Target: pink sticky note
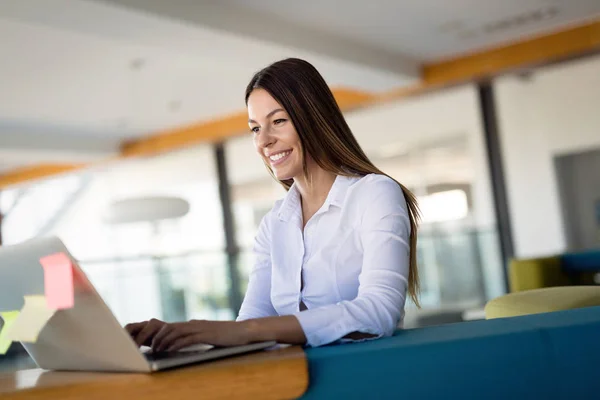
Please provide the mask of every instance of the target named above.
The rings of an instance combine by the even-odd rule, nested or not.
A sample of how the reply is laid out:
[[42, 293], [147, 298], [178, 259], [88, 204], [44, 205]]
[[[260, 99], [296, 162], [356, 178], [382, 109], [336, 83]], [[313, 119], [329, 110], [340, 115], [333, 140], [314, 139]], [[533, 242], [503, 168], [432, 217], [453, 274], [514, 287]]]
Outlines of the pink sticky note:
[[66, 309], [74, 307], [74, 296], [73, 273], [72, 264], [70, 258], [64, 253], [61, 252], [40, 258], [40, 262], [44, 269], [45, 289], [45, 296], [47, 300], [48, 307], [55, 309]]

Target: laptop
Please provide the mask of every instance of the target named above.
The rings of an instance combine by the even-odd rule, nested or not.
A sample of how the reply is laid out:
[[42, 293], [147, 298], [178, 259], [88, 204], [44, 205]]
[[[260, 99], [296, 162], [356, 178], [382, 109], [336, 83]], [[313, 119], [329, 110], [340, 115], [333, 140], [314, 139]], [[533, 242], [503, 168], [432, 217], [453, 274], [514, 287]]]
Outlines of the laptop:
[[0, 311], [20, 310], [23, 306], [25, 295], [44, 295], [44, 271], [38, 259], [61, 251], [72, 259], [75, 303], [72, 309], [59, 310], [52, 316], [40, 333], [36, 343], [21, 342], [24, 348], [40, 368], [50, 370], [126, 372], [152, 372], [195, 363], [266, 349], [276, 345], [276, 342], [263, 342], [240, 346], [229, 347], [195, 346], [177, 352], [165, 353], [152, 353], [139, 348], [124, 328], [119, 323], [60, 239], [53, 237], [35, 239], [16, 245], [0, 247]]

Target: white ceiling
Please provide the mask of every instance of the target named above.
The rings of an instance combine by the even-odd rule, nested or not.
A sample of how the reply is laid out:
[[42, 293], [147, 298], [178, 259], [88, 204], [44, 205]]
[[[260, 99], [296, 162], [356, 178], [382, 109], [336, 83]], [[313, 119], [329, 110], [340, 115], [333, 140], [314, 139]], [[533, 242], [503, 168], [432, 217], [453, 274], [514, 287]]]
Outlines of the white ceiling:
[[365, 45], [396, 53], [401, 53], [420, 60], [434, 60], [477, 50], [554, 29], [600, 15], [600, 1], [596, 0], [423, 0], [416, 1], [382, 0], [361, 1], [317, 0], [290, 1], [270, 0], [220, 0], [223, 4], [251, 7], [263, 14], [263, 19], [256, 25], [268, 24], [272, 17], [327, 34], [335, 34]]
[[[269, 44], [233, 34], [99, 2], [76, 0], [0, 0], [0, 152], [3, 159], [16, 152], [28, 151], [39, 157], [39, 150], [63, 150], [59, 158], [66, 162], [109, 155], [117, 151], [120, 140], [143, 135], [239, 111], [243, 106], [243, 91], [253, 72], [275, 60], [293, 55], [309, 59], [321, 70], [332, 86], [344, 86], [376, 91], [412, 82], [417, 76], [389, 71], [275, 44]], [[38, 161], [53, 161], [58, 157], [55, 152]], [[82, 147], [79, 138], [84, 138], [88, 145]]]
[[[39, 162], [77, 162], [102, 158], [118, 152], [119, 141], [239, 111], [243, 106], [243, 90], [253, 72], [275, 60], [290, 56], [306, 58], [317, 66], [332, 86], [343, 86], [371, 91], [383, 91], [409, 84], [417, 79], [417, 65], [423, 61], [469, 51], [514, 39], [520, 35], [541, 32], [600, 14], [600, 2], [596, 0], [505, 0], [501, 2], [486, 0], [422, 0], [418, 2], [386, 0], [345, 1], [342, 8], [336, 0], [279, 1], [275, 0], [195, 0], [0, 0], [0, 168]], [[547, 19], [542, 13], [548, 7], [552, 7]]]

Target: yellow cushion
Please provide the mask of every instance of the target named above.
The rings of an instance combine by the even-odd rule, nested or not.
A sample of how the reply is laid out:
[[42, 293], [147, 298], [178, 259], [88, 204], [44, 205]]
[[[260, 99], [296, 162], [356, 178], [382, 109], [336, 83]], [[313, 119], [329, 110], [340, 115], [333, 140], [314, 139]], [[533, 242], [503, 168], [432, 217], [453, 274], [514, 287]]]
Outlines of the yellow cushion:
[[486, 319], [518, 316], [579, 308], [600, 305], [600, 286], [567, 286], [563, 287], [553, 287], [522, 291], [508, 294], [494, 299], [488, 302], [485, 308]]
[[572, 284], [566, 272], [562, 270], [560, 257], [557, 256], [553, 257], [548, 257], [544, 258], [511, 260], [509, 267], [509, 280], [511, 292], [517, 292], [547, 287], [566, 286]]

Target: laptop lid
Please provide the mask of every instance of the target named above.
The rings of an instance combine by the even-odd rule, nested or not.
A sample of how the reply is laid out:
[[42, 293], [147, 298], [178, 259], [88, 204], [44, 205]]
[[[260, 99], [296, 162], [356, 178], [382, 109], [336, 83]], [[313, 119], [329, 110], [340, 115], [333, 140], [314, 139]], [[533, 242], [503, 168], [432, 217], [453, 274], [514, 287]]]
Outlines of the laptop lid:
[[59, 310], [52, 316], [40, 333], [36, 343], [21, 343], [40, 368], [55, 370], [149, 372], [151, 367], [132, 339], [122, 327], [104, 302], [63, 243], [56, 237], [35, 239], [16, 245], [0, 248], [0, 309], [8, 311], [22, 309], [25, 295], [44, 295], [44, 271], [39, 261], [41, 257], [60, 252], [65, 254], [72, 260], [75, 304], [71, 309]]

